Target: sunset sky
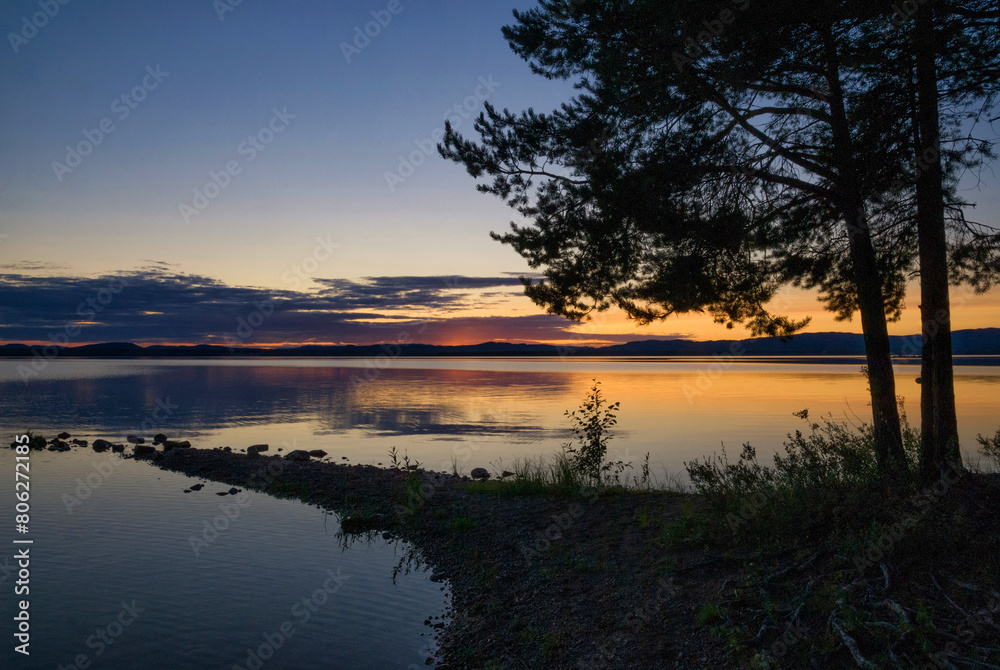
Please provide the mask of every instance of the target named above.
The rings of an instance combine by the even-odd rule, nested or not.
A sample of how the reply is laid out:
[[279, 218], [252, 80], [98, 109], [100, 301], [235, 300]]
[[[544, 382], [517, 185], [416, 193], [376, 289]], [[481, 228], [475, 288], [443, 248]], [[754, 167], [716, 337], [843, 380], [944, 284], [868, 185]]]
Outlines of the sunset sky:
[[[467, 134], [485, 99], [501, 108], [551, 110], [573, 93], [569, 84], [539, 79], [509, 48], [499, 31], [515, 9], [533, 6], [531, 1], [465, 2], [454, 0], [300, 0], [292, 13], [279, 0], [177, 0], [153, 5], [121, 0], [56, 3], [54, 16], [41, 15], [38, 0], [7, 0], [0, 14], [5, 39], [0, 54], [0, 342], [43, 343], [65, 332], [71, 345], [102, 341], [153, 343], [299, 343], [367, 343], [400, 339], [448, 345], [488, 341], [611, 342], [673, 336], [707, 339], [745, 337], [745, 330], [728, 331], [704, 315], [688, 315], [640, 329], [613, 312], [580, 327], [543, 313], [522, 295], [517, 277], [530, 271], [516, 252], [488, 238], [490, 230], [502, 230], [516, 214], [500, 201], [477, 192], [464, 169], [441, 159], [434, 148], [447, 120]], [[999, 326], [1000, 293], [980, 297], [956, 289], [955, 329]], [[813, 315], [810, 331], [860, 331], [860, 322], [836, 323], [812, 294], [789, 291], [775, 310], [794, 316]], [[996, 223], [1000, 200], [995, 174], [985, 173], [986, 182], [963, 196], [977, 203], [976, 219]], [[893, 334], [919, 331], [914, 293]], [[256, 311], [261, 324], [244, 338], [238, 331]], [[376, 37], [360, 39], [366, 26]]]

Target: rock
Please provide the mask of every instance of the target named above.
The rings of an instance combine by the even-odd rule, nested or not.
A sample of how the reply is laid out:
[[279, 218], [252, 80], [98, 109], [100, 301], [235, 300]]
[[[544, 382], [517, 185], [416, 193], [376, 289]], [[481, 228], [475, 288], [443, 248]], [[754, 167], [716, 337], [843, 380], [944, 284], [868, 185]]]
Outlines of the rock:
[[228, 493], [231, 495], [236, 495], [240, 493], [242, 491], [239, 489], [234, 487], [230, 489], [229, 489]]
[[204, 484], [199, 483], [190, 487], [191, 491], [199, 491], [204, 488]]
[[483, 481], [490, 479], [490, 473], [484, 468], [479, 467], [472, 470], [470, 474], [473, 479], [477, 479]]
[[167, 452], [173, 449], [186, 449], [191, 447], [191, 443], [187, 441], [180, 442], [167, 440], [168, 441], [163, 442], [164, 452]]
[[140, 445], [145, 443], [144, 438], [138, 437], [134, 435], [130, 435], [126, 438], [128, 442], [136, 445]]
[[181, 459], [185, 456], [191, 453], [192, 451], [178, 448], [176, 448], [171, 450], [162, 452], [165, 458], [169, 462], [173, 462], [177, 461]]
[[153, 438], [154, 444], [161, 444], [167, 442], [167, 438], [165, 434], [161, 433], [157, 433]]
[[252, 459], [256, 459], [260, 457], [260, 456], [259, 452], [255, 450], [249, 449], [246, 454], [247, 458]]
[[260, 444], [256, 445], [252, 445], [246, 449], [249, 454], [251, 451], [260, 452], [265, 452], [269, 450], [269, 445], [265, 444]]
[[320, 449], [315, 449], [317, 450], [312, 450], [307, 453], [312, 457], [319, 458], [324, 458], [328, 453]]
[[515, 473], [505, 470], [501, 473], [501, 478], [505, 478], [514, 476], [516, 474]]
[[310, 461], [310, 454], [302, 450], [294, 450], [286, 455], [285, 458], [289, 460], [296, 461]]
[[87, 447], [88, 445], [88, 441], [75, 438], [71, 440], [72, 444], [83, 447]]
[[124, 452], [125, 446], [122, 444], [115, 444], [111, 447], [113, 452], [121, 453]]
[[222, 492], [216, 492], [216, 495], [219, 496], [225, 496], [229, 495], [229, 493], [224, 491]]
[[102, 439], [95, 439], [92, 445], [92, 448], [97, 451], [102, 451], [107, 449], [111, 447], [111, 443], [106, 440]]
[[156, 453], [156, 448], [150, 445], [139, 444], [134, 445], [134, 453], [137, 455], [144, 455]]
[[71, 436], [72, 435], [67, 432], [62, 432], [57, 435], [57, 438], [61, 440], [66, 440], [70, 438]]

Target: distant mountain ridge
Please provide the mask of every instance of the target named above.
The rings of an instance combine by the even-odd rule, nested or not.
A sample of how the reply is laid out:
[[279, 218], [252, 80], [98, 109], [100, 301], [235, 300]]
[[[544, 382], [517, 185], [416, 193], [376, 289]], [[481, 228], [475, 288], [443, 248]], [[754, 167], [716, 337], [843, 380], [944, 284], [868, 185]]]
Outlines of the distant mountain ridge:
[[[830, 332], [801, 334], [784, 341], [779, 338], [760, 338], [737, 340], [696, 341], [681, 339], [639, 341], [599, 347], [489, 342], [473, 345], [446, 346], [421, 344], [327, 345], [307, 345], [273, 349], [206, 345], [184, 346], [162, 345], [142, 346], [131, 343], [105, 343], [70, 347], [11, 344], [0, 346], [0, 358], [45, 357], [113, 357], [136, 358], [213, 357], [247, 356], [252, 357], [367, 357], [385, 355], [392, 357], [475, 356], [820, 356], [864, 356], [864, 341], [860, 334]], [[953, 354], [963, 356], [1000, 356], [1000, 327], [954, 331], [953, 336]], [[919, 356], [921, 348], [921, 337], [916, 335], [890, 337], [892, 352], [894, 356]]]

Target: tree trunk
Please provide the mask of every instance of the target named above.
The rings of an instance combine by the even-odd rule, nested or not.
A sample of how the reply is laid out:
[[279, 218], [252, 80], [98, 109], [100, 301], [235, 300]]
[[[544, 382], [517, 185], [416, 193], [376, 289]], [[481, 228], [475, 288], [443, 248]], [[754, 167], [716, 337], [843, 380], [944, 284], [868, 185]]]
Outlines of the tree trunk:
[[958, 439], [952, 351], [947, 249], [941, 155], [938, 82], [934, 25], [934, 1], [930, 0], [916, 13], [914, 40], [918, 100], [916, 112], [919, 136], [916, 147], [917, 183], [917, 216], [921, 290], [921, 312], [923, 341], [922, 364], [922, 422], [920, 476], [926, 482], [934, 481], [948, 468], [961, 468], [961, 456]]
[[824, 37], [827, 63], [827, 83], [830, 93], [828, 100], [835, 161], [838, 168], [837, 196], [839, 208], [847, 226], [850, 254], [862, 323], [872, 407], [876, 454], [880, 473], [888, 482], [898, 482], [905, 476], [907, 467], [902, 443], [901, 428], [886, 318], [882, 279], [855, 168], [855, 153], [845, 106], [836, 41], [831, 26]]
[[859, 206], [844, 212], [847, 217], [851, 260], [853, 267], [864, 338], [878, 463], [883, 477], [892, 480], [900, 480], [907, 473], [907, 464], [902, 442], [901, 427], [886, 318], [882, 281], [868, 223], [863, 209]]

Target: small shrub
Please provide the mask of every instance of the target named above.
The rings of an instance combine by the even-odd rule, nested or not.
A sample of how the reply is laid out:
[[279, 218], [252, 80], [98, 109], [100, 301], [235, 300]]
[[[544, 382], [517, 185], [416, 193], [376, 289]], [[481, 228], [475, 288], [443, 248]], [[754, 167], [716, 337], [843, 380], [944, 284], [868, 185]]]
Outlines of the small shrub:
[[477, 527], [477, 522], [470, 517], [458, 516], [451, 519], [451, 528], [455, 531], [466, 531], [471, 530]]
[[[868, 526], [872, 519], [883, 515], [889, 501], [879, 476], [874, 445], [874, 430], [868, 423], [855, 427], [826, 418], [822, 424], [810, 421], [806, 410], [795, 414], [808, 423], [808, 432], [798, 431], [788, 436], [783, 454], [775, 454], [773, 466], [764, 466], [758, 461], [755, 449], [746, 443], [736, 462], [730, 462], [725, 450], [704, 460], [685, 464], [694, 487], [707, 503], [713, 519], [727, 527], [734, 540], [764, 545], [778, 539], [803, 540], [818, 529], [830, 534]], [[905, 447], [911, 469], [915, 471], [919, 448], [919, 437], [906, 421], [905, 412], [902, 416]]]
[[995, 468], [1000, 470], [1000, 428], [997, 433], [993, 438], [987, 438], [980, 434], [976, 437], [980, 445], [980, 452], [992, 460]]
[[714, 604], [706, 604], [700, 610], [696, 618], [698, 624], [704, 626], [709, 626], [719, 623], [722, 619], [722, 613], [718, 605]]
[[618, 402], [608, 404], [600, 390], [600, 383], [595, 379], [592, 387], [578, 409], [572, 412], [567, 410], [565, 414], [573, 423], [572, 430], [577, 439], [578, 445], [567, 444], [564, 451], [569, 457], [573, 470], [589, 484], [601, 485], [607, 478], [619, 485], [621, 473], [632, 464], [619, 461], [606, 463], [607, 445], [611, 438], [609, 429], [617, 424], [617, 412], [620, 406]]

